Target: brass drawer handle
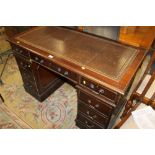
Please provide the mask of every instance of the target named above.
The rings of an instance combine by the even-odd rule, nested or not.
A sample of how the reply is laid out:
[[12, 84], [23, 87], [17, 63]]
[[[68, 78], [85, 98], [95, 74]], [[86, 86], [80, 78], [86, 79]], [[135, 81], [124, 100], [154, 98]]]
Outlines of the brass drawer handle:
[[[95, 108], [99, 108], [100, 105], [99, 104], [95, 104], [95, 106], [96, 107], [92, 106], [94, 108], [97, 107]], [[92, 102], [89, 98], [87, 101], [90, 105]]]
[[99, 93], [102, 93], [102, 95], [105, 91], [103, 89], [99, 89]]
[[93, 103], [92, 102], [89, 98], [87, 102], [89, 103]]
[[67, 76], [69, 73], [68, 71], [65, 71], [64, 74], [65, 75]]
[[93, 109], [99, 108], [99, 106], [101, 105], [97, 104], [95, 106], [91, 105], [88, 105]]
[[38, 61], [40, 59], [37, 57], [35, 57], [35, 60]]
[[85, 121], [85, 123], [89, 128], [93, 128], [95, 126], [93, 125], [88, 123], [88, 121]]
[[60, 71], [61, 73], [61, 68], [60, 67], [57, 69], [59, 73]]
[[89, 117], [93, 120], [98, 117], [96, 116], [98, 115], [95, 115], [91, 116], [89, 111], [87, 110], [86, 112]]
[[89, 111], [85, 112], [89, 115]]
[[44, 63], [44, 60], [41, 60], [40, 62], [41, 64]]
[[95, 107], [98, 108], [99, 108], [99, 104], [96, 104]]
[[94, 89], [95, 88], [94, 84], [91, 83], [90, 86], [91, 89]]

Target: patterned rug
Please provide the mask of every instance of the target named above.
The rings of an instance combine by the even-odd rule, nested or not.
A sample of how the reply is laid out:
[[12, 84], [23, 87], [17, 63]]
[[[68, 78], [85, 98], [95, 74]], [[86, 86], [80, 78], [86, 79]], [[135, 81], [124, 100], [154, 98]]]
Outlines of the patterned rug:
[[[44, 128], [46, 129], [51, 128], [56, 129], [67, 128], [65, 129], [73, 128], [77, 128], [75, 125], [75, 121], [77, 110], [77, 97], [76, 90], [70, 85], [66, 83], [64, 84], [52, 94], [44, 101], [42, 103], [38, 101], [30, 95], [26, 93], [23, 87], [23, 84], [19, 70], [15, 60], [13, 56], [9, 59], [9, 60], [2, 78], [4, 84], [0, 86], [0, 91], [5, 101], [4, 103], [0, 102], [0, 128], [29, 128], [40, 129]], [[2, 64], [0, 64], [0, 71], [2, 68]]]

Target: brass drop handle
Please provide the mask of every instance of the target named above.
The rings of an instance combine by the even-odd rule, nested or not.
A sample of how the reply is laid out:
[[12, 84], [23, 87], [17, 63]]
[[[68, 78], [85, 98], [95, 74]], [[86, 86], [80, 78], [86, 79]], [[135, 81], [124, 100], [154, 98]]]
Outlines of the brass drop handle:
[[35, 57], [35, 60], [38, 61], [40, 59], [37, 57]]
[[91, 118], [93, 121], [93, 117], [89, 115], [91, 114], [89, 113], [91, 112], [87, 111], [86, 112], [90, 119]]
[[65, 71], [64, 74], [65, 75], [67, 76], [69, 74], [68, 71]]
[[[89, 98], [87, 101], [90, 105], [92, 102]], [[99, 104], [95, 104], [95, 107], [98, 108], [99, 108]], [[94, 106], [90, 106], [93, 107], [94, 109]]]
[[94, 118], [98, 117], [95, 115], [91, 116], [89, 111], [87, 110], [86, 112], [89, 117], [93, 120], [94, 120]]
[[61, 68], [60, 67], [57, 69], [59, 73], [60, 71], [61, 73]]
[[94, 89], [95, 88], [94, 84], [91, 83], [90, 86], [90, 88]]
[[40, 63], [44, 63], [44, 60], [41, 60]]
[[88, 121], [85, 121], [85, 123], [89, 128], [93, 128], [95, 126], [93, 125], [88, 123]]
[[99, 89], [99, 93], [102, 93], [102, 95], [105, 91], [103, 89]]
[[98, 108], [99, 108], [99, 104], [96, 104], [95, 107]]
[[92, 103], [93, 102], [89, 99], [88, 98], [88, 103]]
[[89, 115], [89, 111], [85, 112]]

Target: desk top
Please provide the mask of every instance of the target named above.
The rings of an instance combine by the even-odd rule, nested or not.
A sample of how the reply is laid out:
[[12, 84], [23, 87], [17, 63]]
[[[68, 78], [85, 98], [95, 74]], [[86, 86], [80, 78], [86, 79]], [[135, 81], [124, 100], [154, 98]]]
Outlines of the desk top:
[[37, 27], [24, 33], [19, 35], [12, 40], [19, 43], [19, 46], [23, 46], [27, 48], [33, 52], [43, 56], [47, 58], [49, 54], [54, 56], [55, 59], [65, 66], [67, 65], [68, 68], [70, 68], [76, 72], [86, 76], [93, 80], [105, 85], [123, 94], [127, 88], [127, 87], [134, 75], [137, 69], [141, 63], [144, 57], [146, 52], [142, 50], [129, 46], [107, 39], [95, 36], [74, 30], [62, 27]]

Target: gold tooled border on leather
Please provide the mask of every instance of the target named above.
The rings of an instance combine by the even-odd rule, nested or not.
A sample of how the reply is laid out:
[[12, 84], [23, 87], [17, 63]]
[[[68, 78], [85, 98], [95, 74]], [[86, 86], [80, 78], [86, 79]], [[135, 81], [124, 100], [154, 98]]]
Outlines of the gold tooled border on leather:
[[[125, 74], [125, 70], [131, 65], [135, 58], [138, 54], [138, 50], [135, 49], [133, 52], [134, 52], [130, 58], [126, 61], [124, 61], [124, 63], [120, 69], [120, 71], [118, 75], [116, 76], [108, 75], [105, 73], [101, 71], [88, 66], [86, 63], [85, 65], [79, 62], [74, 59], [69, 58], [60, 54], [56, 53], [53, 51], [43, 47], [36, 44], [34, 44], [22, 38], [20, 37], [22, 37], [32, 32], [32, 31], [36, 31], [42, 28], [45, 28], [43, 27], [38, 27], [36, 28], [31, 30], [17, 37], [16, 36], [16, 40], [17, 40], [33, 47], [37, 48], [46, 52], [48, 52], [54, 56], [56, 56], [62, 58], [75, 64], [80, 66], [84, 66], [86, 69], [90, 69], [89, 70], [97, 73], [113, 80], [117, 82], [120, 81], [120, 80], [123, 76]], [[114, 43], [112, 42], [113, 44], [117, 44], [114, 42]], [[90, 62], [89, 60], [88, 64]]]

